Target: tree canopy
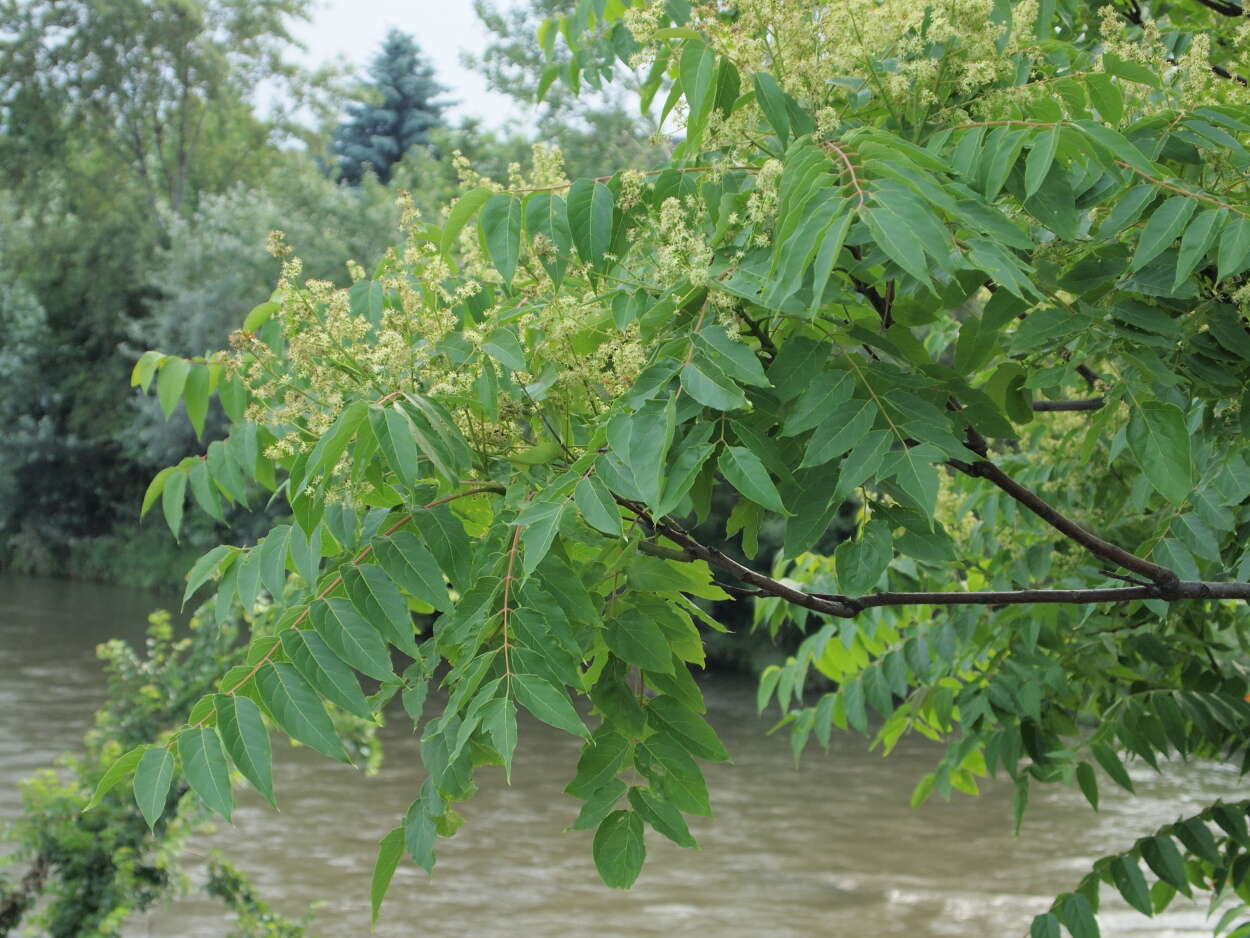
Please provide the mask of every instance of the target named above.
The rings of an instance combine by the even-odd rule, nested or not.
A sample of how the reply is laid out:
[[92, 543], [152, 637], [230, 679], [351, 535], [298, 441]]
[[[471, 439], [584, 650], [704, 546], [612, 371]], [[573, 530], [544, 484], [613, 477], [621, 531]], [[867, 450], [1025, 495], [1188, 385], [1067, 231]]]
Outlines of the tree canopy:
[[[947, 746], [915, 797], [977, 790], [978, 779], [1001, 772], [1014, 783], [1017, 824], [1035, 784], [1072, 783], [1097, 807], [1105, 779], [1132, 790], [1126, 763], [1219, 756], [1250, 766], [1246, 665], [1250, 467], [1246, 464], [1250, 210], [1245, 184], [1250, 113], [1243, 23], [1216, 0], [1097, 8], [1081, 0], [857, 0], [705, 4], [585, 0], [538, 31], [553, 64], [539, 85], [604, 86], [623, 67], [644, 70], [643, 94], [684, 132], [665, 167], [569, 181], [548, 149], [503, 181], [464, 171], [466, 190], [435, 220], [407, 212], [404, 242], [345, 290], [305, 279], [289, 252], [273, 298], [250, 312], [225, 353], [192, 359], [149, 351], [132, 380], [200, 423], [215, 393], [231, 419], [230, 437], [159, 473], [143, 499], [179, 533], [188, 499], [209, 515], [268, 490], [291, 510], [255, 547], [215, 546], [188, 574], [187, 598], [211, 583], [217, 618], [267, 608], [247, 652], [166, 742], [126, 754], [101, 787], [133, 777], [140, 803], [158, 805], [177, 776], [222, 816], [231, 815], [230, 764], [270, 797], [268, 723], [335, 760], [349, 761], [326, 707], [371, 719], [396, 695], [418, 725], [426, 777], [405, 817], [381, 840], [373, 892], [374, 914], [403, 855], [432, 870], [437, 839], [454, 834], [484, 765], [511, 766], [521, 710], [585, 741], [568, 783], [604, 883], [627, 888], [644, 866], [646, 830], [693, 847], [685, 816], [712, 812], [699, 761], [726, 760], [694, 678], [718, 602], [752, 602], [757, 627], [803, 634], [797, 654], [761, 677], [759, 707], [778, 706], [797, 753], [841, 727], [867, 733], [886, 750], [911, 731]], [[1152, 831], [1100, 861], [1033, 921], [1033, 935], [1092, 935], [1103, 882], [1148, 916], [1196, 888], [1248, 899], [1247, 801], [1228, 801]], [[717, 523], [739, 558], [691, 533], [723, 493], [734, 505]], [[857, 531], [830, 552], [822, 541], [835, 513], [852, 502]], [[768, 522], [785, 526], [781, 550], [761, 557], [758, 532]], [[422, 715], [432, 681], [447, 694], [441, 712]]]
[[359, 184], [365, 172], [371, 168], [381, 182], [389, 181], [392, 169], [413, 147], [429, 144], [431, 130], [443, 125], [442, 113], [447, 104], [438, 98], [447, 90], [435, 80], [433, 66], [426, 61], [413, 37], [392, 28], [369, 68], [371, 83], [363, 89], [369, 98], [349, 104], [347, 119], [335, 129], [331, 142], [341, 180], [354, 185]]

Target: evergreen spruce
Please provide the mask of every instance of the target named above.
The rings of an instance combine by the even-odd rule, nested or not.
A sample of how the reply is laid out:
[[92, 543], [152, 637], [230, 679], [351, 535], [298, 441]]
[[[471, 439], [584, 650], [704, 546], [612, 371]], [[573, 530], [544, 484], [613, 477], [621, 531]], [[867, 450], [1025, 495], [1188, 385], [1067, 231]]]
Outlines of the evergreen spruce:
[[392, 168], [411, 148], [428, 144], [430, 130], [444, 125], [442, 114], [447, 102], [435, 100], [447, 89], [435, 80], [433, 68], [411, 36], [392, 28], [370, 67], [371, 82], [366, 86], [370, 99], [354, 102], [348, 108], [348, 118], [334, 131], [331, 148], [342, 181], [354, 185], [359, 184], [367, 168], [371, 167], [381, 182], [389, 181]]

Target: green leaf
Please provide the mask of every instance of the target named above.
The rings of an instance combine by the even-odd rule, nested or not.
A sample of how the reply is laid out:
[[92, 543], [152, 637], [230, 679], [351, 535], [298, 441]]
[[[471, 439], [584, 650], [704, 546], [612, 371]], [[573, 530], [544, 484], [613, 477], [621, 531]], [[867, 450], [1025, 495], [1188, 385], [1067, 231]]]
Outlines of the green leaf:
[[481, 711], [481, 726], [489, 734], [493, 746], [503, 760], [506, 781], [510, 783], [510, 774], [513, 756], [517, 743], [517, 710], [514, 701], [509, 697], [499, 697], [489, 700]]
[[856, 384], [849, 371], [828, 370], [818, 372], [805, 383], [803, 393], [785, 415], [781, 436], [792, 436], [817, 426], [824, 421], [831, 408], [836, 408], [850, 398]]
[[788, 514], [777, 489], [760, 458], [753, 451], [741, 446], [728, 446], [722, 452], [718, 461], [718, 468], [727, 481], [743, 495], [768, 510], [784, 515]]
[[509, 194], [501, 193], [492, 196], [483, 206], [479, 220], [479, 229], [487, 254], [507, 285], [511, 285], [519, 261], [522, 221], [522, 207], [519, 199]]
[[208, 580], [217, 576], [225, 558], [234, 554], [234, 548], [227, 545], [218, 545], [198, 559], [192, 567], [187, 576], [187, 583], [182, 600], [184, 607], [187, 600]]
[[672, 804], [648, 789], [631, 787], [628, 794], [630, 804], [640, 817], [656, 831], [680, 846], [695, 849], [697, 845], [680, 813]]
[[404, 828], [400, 826], [392, 830], [380, 840], [376, 859], [371, 878], [371, 924], [376, 926], [380, 909], [392, 879], [405, 850]]
[[1038, 191], [1048, 174], [1058, 148], [1060, 137], [1060, 127], [1056, 127], [1043, 131], [1033, 138], [1033, 142], [1026, 161], [1025, 177], [1025, 197], [1028, 198]]
[[1119, 785], [1130, 793], [1134, 793], [1132, 782], [1117, 754], [1108, 745], [1101, 743], [1093, 743], [1090, 748], [1093, 755], [1105, 772]]
[[1158, 835], [1143, 840], [1140, 847], [1142, 856], [1151, 870], [1164, 881], [1187, 895], [1191, 895], [1183, 856], [1168, 836]]
[[405, 599], [382, 567], [374, 564], [359, 564], [344, 566], [342, 574], [344, 586], [355, 608], [392, 645], [414, 658], [418, 657], [415, 641], [412, 616]]
[[368, 413], [370, 425], [379, 448], [387, 463], [403, 485], [410, 486], [419, 478], [420, 464], [419, 454], [414, 437], [414, 428], [412, 422], [396, 404], [389, 407], [371, 407]]
[[608, 815], [596, 830], [592, 850], [596, 867], [603, 882], [611, 888], [629, 889], [636, 880], [645, 861], [646, 853], [643, 822], [637, 814], [631, 811], [617, 810]]
[[306, 681], [328, 700], [365, 720], [374, 720], [374, 715], [356, 677], [316, 632], [306, 629], [287, 629], [280, 634], [283, 651]]
[[443, 612], [451, 611], [452, 605], [442, 571], [436, 558], [419, 538], [411, 532], [402, 531], [387, 537], [376, 538], [373, 542], [375, 557], [391, 579], [403, 590]]
[[281, 601], [284, 592], [286, 580], [286, 559], [291, 529], [291, 525], [279, 525], [272, 529], [255, 549], [256, 553], [260, 579], [265, 588], [275, 600]]
[[611, 244], [614, 221], [614, 201], [610, 190], [602, 182], [580, 179], [573, 184], [568, 195], [567, 210], [569, 226], [573, 242], [581, 259], [593, 268], [598, 269]]
[[882, 463], [880, 478], [893, 478], [904, 494], [931, 519], [934, 515], [940, 484], [939, 476], [933, 463], [943, 461], [943, 454], [929, 443], [918, 446], [904, 447], [888, 454]]
[[645, 670], [660, 673], [672, 673], [673, 667], [671, 649], [659, 624], [645, 610], [630, 606], [622, 609], [608, 621], [605, 639], [609, 648], [624, 661]]
[[132, 775], [144, 755], [151, 747], [146, 744], [142, 744], [130, 750], [115, 760], [100, 779], [90, 800], [83, 809], [84, 813], [98, 805], [105, 795], [121, 782]]
[[194, 498], [204, 512], [217, 521], [224, 523], [225, 519], [222, 513], [217, 490], [209, 476], [207, 461], [198, 459], [193, 461], [188, 472], [188, 478]]
[[141, 505], [140, 518], [144, 517], [162, 494], [165, 486], [168, 482], [170, 476], [177, 470], [172, 466], [161, 469], [151, 480], [145, 492]]
[[530, 674], [514, 674], [511, 678], [510, 685], [517, 700], [523, 707], [540, 720], [556, 728], [577, 736], [588, 737], [589, 732], [574, 708], [566, 692], [541, 676]]
[[714, 102], [713, 80], [716, 59], [713, 50], [702, 41], [690, 40], [685, 43], [679, 62], [678, 75], [688, 103], [687, 132], [687, 152], [698, 151], [703, 131]]
[[1173, 196], [1161, 204], [1154, 212], [1139, 236], [1137, 248], [1130, 266], [1130, 272], [1139, 270], [1164, 251], [1180, 236], [1194, 212], [1197, 203], [1193, 199], [1183, 196]]
[[440, 244], [440, 249], [443, 255], [450, 259], [456, 251], [459, 233], [468, 222], [495, 193], [487, 188], [478, 188], [464, 194], [453, 205], [443, 228]]
[[684, 812], [704, 816], [712, 816], [706, 784], [698, 765], [682, 745], [666, 733], [657, 732], [636, 747], [635, 758], [635, 767], [677, 807]]
[[217, 695], [213, 704], [217, 715], [217, 727], [227, 752], [238, 769], [268, 801], [276, 806], [272, 776], [272, 754], [269, 736], [259, 709], [251, 699], [238, 695]]
[[192, 365], [186, 377], [184, 392], [184, 399], [188, 417], [194, 429], [197, 439], [201, 438], [207, 413], [209, 400], [209, 369], [203, 364], [197, 363]]
[[892, 261], [922, 284], [932, 289], [932, 284], [924, 251], [919, 240], [914, 235], [913, 228], [909, 221], [883, 205], [878, 205], [861, 211], [860, 216], [868, 228], [875, 242]]
[[1201, 213], [1187, 228], [1181, 241], [1173, 287], [1177, 287], [1188, 278], [1203, 260], [1214, 243], [1224, 219], [1224, 209], [1214, 208]]
[[[535, 252], [556, 287], [562, 283], [572, 245], [572, 238], [564, 199], [553, 193], [541, 192], [532, 194], [525, 204], [525, 226], [535, 244]], [[536, 240], [540, 235], [546, 242], [541, 251]]]
[[192, 728], [183, 731], [177, 738], [178, 754], [184, 774], [191, 788], [211, 810], [230, 820], [234, 803], [225, 752], [216, 730], [209, 728]]
[[144, 752], [136, 768], [133, 783], [135, 799], [150, 830], [154, 830], [155, 825], [165, 810], [175, 767], [175, 756], [165, 747], [151, 747]]
[[399, 682], [391, 667], [390, 656], [379, 632], [354, 607], [347, 599], [332, 597], [326, 600], [316, 600], [312, 606], [309, 618], [315, 630], [340, 659], [361, 673], [383, 682]]
[[1119, 124], [1124, 112], [1123, 99], [1118, 88], [1108, 75], [1097, 73], [1086, 75], [1086, 83], [1091, 102], [1106, 123], [1113, 126]]
[[613, 811], [621, 796], [626, 793], [626, 784], [619, 779], [614, 778], [603, 787], [589, 796], [575, 820], [570, 826], [570, 830], [586, 830], [596, 827]]
[[620, 537], [622, 533], [620, 512], [607, 487], [596, 476], [587, 476], [579, 481], [575, 489], [574, 498], [576, 506], [590, 526], [612, 537]]
[[851, 399], [839, 404], [826, 413], [825, 418], [809, 439], [800, 467], [819, 466], [841, 457], [862, 441], [872, 428], [877, 416], [878, 409], [875, 403], [869, 400]]
[[1083, 761], [1077, 766], [1076, 775], [1079, 786], [1086, 799], [1096, 812], [1099, 806], [1099, 793], [1097, 779], [1094, 769], [1088, 762]]
[[256, 684], [262, 702], [279, 727], [293, 739], [305, 744], [326, 756], [350, 764], [350, 760], [320, 699], [306, 680], [287, 662], [266, 662], [256, 674]]
[[1074, 938], [1100, 938], [1100, 930], [1088, 899], [1082, 893], [1069, 893], [1064, 899], [1060, 907], [1060, 918]]
[[1061, 938], [1061, 928], [1059, 920], [1053, 913], [1045, 913], [1035, 917], [1032, 921], [1030, 928], [1030, 938]]
[[253, 333], [266, 323], [281, 307], [279, 303], [271, 301], [267, 301], [256, 306], [247, 314], [242, 325], [243, 332]]
[[1127, 902], [1146, 916], [1153, 916], [1153, 905], [1150, 898], [1149, 888], [1140, 869], [1135, 861], [1125, 856], [1117, 856], [1111, 861], [1110, 868], [1113, 881], [1117, 889]]
[[773, 76], [765, 72], [758, 72], [752, 77], [757, 102], [784, 149], [790, 134], [790, 119], [785, 95]]
[[632, 752], [632, 744], [618, 733], [601, 731], [585, 743], [578, 761], [575, 777], [565, 788], [565, 792], [577, 798], [589, 799], [610, 783], [613, 778], [626, 764]]
[[706, 360], [701, 361], [696, 358], [682, 367], [680, 379], [682, 389], [692, 398], [699, 403], [717, 410], [726, 411], [747, 407], [747, 399], [741, 389], [719, 369]]
[[729, 761], [729, 754], [711, 726], [700, 716], [669, 695], [660, 695], [647, 702], [647, 716], [658, 721], [661, 727], [669, 732], [691, 752], [701, 758], [715, 762]]
[[846, 540], [837, 546], [834, 556], [839, 588], [845, 594], [853, 596], [865, 593], [873, 589], [885, 572], [893, 556], [890, 526], [886, 521], [874, 519], [865, 526], [858, 541]]
[[130, 383], [132, 387], [139, 386], [146, 393], [149, 389], [152, 379], [161, 360], [164, 356], [159, 351], [149, 350], [142, 354], [132, 369]]
[[1194, 486], [1190, 448], [1190, 439], [1183, 413], [1173, 404], [1148, 400], [1133, 410], [1126, 431], [1126, 437], [1129, 448], [1151, 485], [1174, 505], [1179, 505], [1188, 498]]
[[1221, 281], [1243, 269], [1250, 254], [1250, 218], [1239, 214], [1229, 219], [1220, 233], [1217, 259], [1218, 277]]
[[170, 356], [161, 364], [156, 384], [158, 401], [164, 415], [167, 419], [172, 413], [183, 393], [191, 366], [189, 362], [181, 358]]
[[501, 328], [493, 331], [484, 341], [482, 346], [493, 358], [510, 371], [518, 372], [528, 370], [524, 349], [516, 335], [511, 329]]
[[562, 501], [558, 503], [540, 502], [532, 504], [518, 517], [516, 524], [523, 527], [520, 539], [523, 550], [522, 565], [527, 576], [533, 573], [549, 551], [556, 535], [567, 502]]
[[177, 468], [167, 479], [161, 492], [163, 513], [168, 526], [176, 539], [178, 540], [184, 513], [186, 489], [188, 482], [188, 471], [182, 468]]
[[758, 387], [769, 387], [770, 383], [756, 354], [746, 345], [730, 337], [723, 326], [707, 326], [695, 335], [696, 345], [730, 378], [740, 383]]

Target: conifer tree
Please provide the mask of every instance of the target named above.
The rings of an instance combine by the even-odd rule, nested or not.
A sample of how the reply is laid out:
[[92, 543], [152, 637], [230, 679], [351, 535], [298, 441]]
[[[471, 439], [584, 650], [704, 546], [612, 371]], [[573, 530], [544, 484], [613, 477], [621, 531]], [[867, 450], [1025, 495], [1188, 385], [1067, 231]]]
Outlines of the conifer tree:
[[365, 88], [369, 98], [349, 104], [347, 119], [336, 128], [330, 145], [341, 180], [352, 185], [359, 184], [367, 167], [371, 167], [382, 182], [388, 182], [392, 168], [413, 147], [428, 144], [431, 129], [444, 125], [442, 114], [448, 102], [436, 100], [447, 89], [436, 81], [432, 65], [427, 61], [413, 37], [392, 28], [369, 69], [371, 81]]

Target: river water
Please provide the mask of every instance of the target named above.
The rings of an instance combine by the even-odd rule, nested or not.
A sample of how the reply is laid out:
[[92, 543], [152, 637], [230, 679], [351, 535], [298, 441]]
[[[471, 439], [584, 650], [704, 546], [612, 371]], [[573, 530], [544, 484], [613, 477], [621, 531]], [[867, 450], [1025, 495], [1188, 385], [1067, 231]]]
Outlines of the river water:
[[[622, 893], [599, 885], [590, 856], [591, 832], [563, 832], [581, 805], [562, 792], [577, 758], [577, 741], [531, 721], [523, 723], [510, 787], [498, 769], [479, 770], [479, 793], [461, 809], [467, 820], [455, 838], [442, 842], [434, 877], [406, 863], [397, 872], [375, 934], [387, 938], [427, 935], [443, 938], [640, 938], [693, 935], [733, 938], [836, 936], [997, 938], [1027, 935], [1029, 921], [1055, 893], [1073, 886], [1097, 856], [1132, 845], [1136, 837], [1213, 799], [1245, 796], [1235, 770], [1212, 764], [1175, 766], [1165, 778], [1135, 771], [1138, 798], [1117, 797], [1104, 779], [1102, 811], [1094, 814], [1073, 789], [1035, 787], [1021, 837], [1010, 835], [1010, 785], [991, 785], [981, 797], [934, 800], [914, 812], [907, 803], [914, 782], [937, 761], [938, 749], [922, 741], [904, 742], [888, 759], [867, 751], [863, 737], [835, 734], [829, 754], [813, 748], [795, 770], [786, 738], [766, 736], [768, 722], [755, 716], [751, 682], [717, 675], [703, 682], [711, 719], [734, 757], [734, 764], [705, 767], [717, 817], [690, 824], [701, 850], [683, 850], [649, 832], [647, 865], [634, 889]], [[184, 866], [195, 882], [202, 877], [204, 857], [215, 847], [253, 877], [263, 896], [282, 912], [296, 916], [310, 903], [320, 903], [313, 932], [323, 938], [361, 938], [369, 934], [368, 885], [378, 839], [399, 821], [423, 777], [412, 732], [397, 719], [383, 731], [386, 762], [373, 779], [274, 737], [279, 812], [251, 793], [241, 793], [234, 826], [222, 824], [191, 839]], [[19, 808], [17, 781], [77, 745], [104, 693], [93, 646], [110, 636], [141, 639], [147, 610], [169, 598], [88, 584], [0, 578], [0, 818], [11, 818]], [[126, 938], [221, 938], [226, 929], [220, 904], [192, 893], [131, 921]], [[1102, 921], [1105, 937], [1188, 938], [1211, 934], [1202, 906], [1184, 901], [1152, 921], [1107, 898]]]

